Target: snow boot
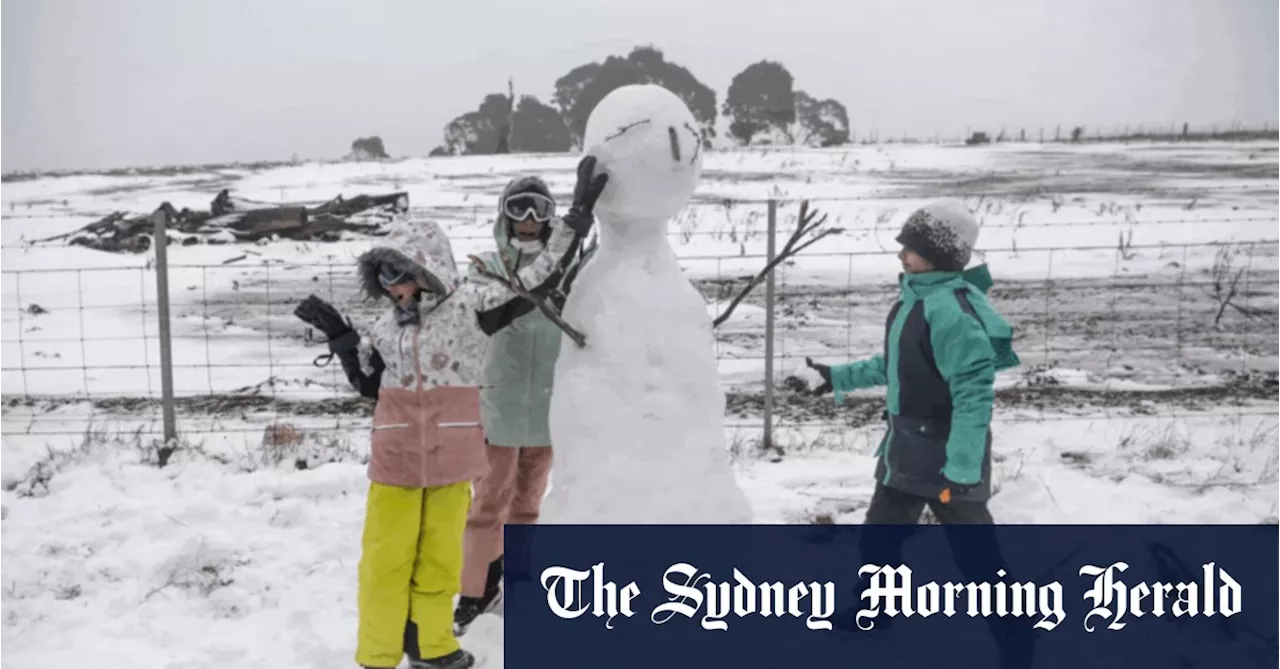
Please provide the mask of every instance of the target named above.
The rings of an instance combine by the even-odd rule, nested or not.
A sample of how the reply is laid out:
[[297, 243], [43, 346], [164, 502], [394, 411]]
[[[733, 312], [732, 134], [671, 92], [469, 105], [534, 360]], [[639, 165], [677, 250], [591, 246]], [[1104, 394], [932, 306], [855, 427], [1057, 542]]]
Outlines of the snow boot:
[[501, 600], [501, 590], [480, 598], [461, 597], [455, 612], [453, 630], [455, 637], [461, 637], [465, 635], [471, 625], [480, 615], [491, 612]]
[[460, 649], [447, 655], [438, 658], [418, 660], [410, 660], [409, 665], [411, 669], [469, 669], [475, 665], [475, 657], [466, 650]]
[[490, 563], [484, 593], [480, 598], [461, 596], [454, 614], [454, 637], [460, 637], [464, 635], [476, 618], [483, 614], [492, 612], [501, 601], [502, 597], [502, 579], [503, 571], [502, 556]]

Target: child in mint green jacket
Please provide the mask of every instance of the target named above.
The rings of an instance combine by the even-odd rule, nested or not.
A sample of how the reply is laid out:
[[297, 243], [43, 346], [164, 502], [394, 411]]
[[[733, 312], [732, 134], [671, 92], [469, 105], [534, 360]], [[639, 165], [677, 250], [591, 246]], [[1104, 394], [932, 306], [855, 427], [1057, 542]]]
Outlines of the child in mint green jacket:
[[[952, 552], [962, 573], [973, 582], [990, 582], [1005, 565], [987, 505], [991, 495], [991, 425], [995, 372], [1021, 364], [1012, 347], [1012, 328], [984, 297], [993, 282], [984, 264], [966, 271], [979, 228], [963, 203], [945, 199], [928, 204], [910, 215], [897, 239], [902, 246], [901, 296], [888, 315], [883, 353], [861, 361], [833, 367], [807, 361], [825, 380], [815, 393], [833, 391], [838, 404], [846, 392], [885, 385], [888, 430], [877, 452], [876, 485], [864, 521], [870, 525], [916, 525], [926, 504], [943, 525], [984, 525], [964, 533], [948, 531]], [[1000, 655], [1000, 669], [1030, 667], [1036, 638], [1026, 621], [1000, 617], [987, 620]], [[862, 564], [901, 565], [903, 533], [892, 527], [864, 531], [859, 540]], [[836, 626], [857, 631], [855, 607], [834, 616]], [[891, 626], [892, 617], [875, 621], [876, 630]], [[855, 590], [854, 602], [867, 583], [862, 580]]]
[[902, 244], [901, 296], [887, 317], [884, 353], [850, 364], [830, 367], [808, 361], [825, 379], [818, 392], [834, 391], [836, 403], [843, 403], [845, 392], [887, 385], [887, 432], [878, 451], [877, 486], [867, 514], [867, 523], [916, 524], [925, 505], [930, 505], [941, 523], [992, 523], [986, 504], [991, 494], [991, 422], [996, 372], [1020, 364], [1011, 346], [1012, 328], [992, 307], [984, 295], [993, 282], [984, 264], [965, 271], [979, 227], [961, 202], [945, 200], [928, 204], [909, 217], [896, 241]]

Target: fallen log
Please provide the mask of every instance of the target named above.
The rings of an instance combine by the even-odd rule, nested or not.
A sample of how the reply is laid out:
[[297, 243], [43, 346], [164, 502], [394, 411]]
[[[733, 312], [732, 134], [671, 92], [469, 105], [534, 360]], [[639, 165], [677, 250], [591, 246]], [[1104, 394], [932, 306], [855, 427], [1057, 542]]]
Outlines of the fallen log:
[[340, 217], [362, 212], [369, 209], [379, 207], [389, 207], [401, 212], [408, 210], [408, 193], [400, 192], [386, 195], [373, 196], [369, 195], [359, 195], [349, 200], [345, 200], [340, 196], [323, 204], [309, 210], [310, 214], [327, 214]]
[[279, 208], [248, 211], [238, 215], [229, 215], [225, 218], [234, 218], [226, 227], [238, 240], [255, 241], [275, 235], [288, 237], [307, 225], [308, 214], [306, 208]]
[[387, 235], [390, 231], [379, 224], [373, 224], [357, 223], [330, 216], [322, 216], [311, 220], [308, 224], [297, 239], [303, 240], [336, 241], [340, 239], [343, 232], [349, 231], [379, 237]]
[[[350, 199], [338, 197], [315, 206], [298, 205], [266, 206], [256, 202], [251, 209], [243, 208], [248, 202], [234, 200], [225, 188], [214, 199], [207, 213], [186, 208], [177, 211], [168, 201], [158, 207], [168, 214], [168, 243], [179, 243], [183, 245], [252, 242], [275, 238], [302, 241], [337, 241], [347, 232], [381, 237], [388, 233], [383, 227], [396, 214], [408, 210], [408, 194], [403, 192], [380, 195], [362, 194]], [[68, 244], [114, 253], [144, 253], [151, 249], [154, 231], [150, 215], [127, 217], [126, 212], [114, 212], [77, 230], [30, 242], [36, 244], [63, 241]], [[358, 215], [361, 220], [347, 220]]]

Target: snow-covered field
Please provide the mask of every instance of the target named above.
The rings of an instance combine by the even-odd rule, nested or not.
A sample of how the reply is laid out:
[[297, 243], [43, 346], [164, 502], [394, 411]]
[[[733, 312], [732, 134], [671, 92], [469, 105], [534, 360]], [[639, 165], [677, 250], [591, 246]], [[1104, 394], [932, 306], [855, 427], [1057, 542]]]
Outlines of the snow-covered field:
[[[3, 186], [3, 573], [4, 659], [17, 667], [71, 663], [92, 667], [351, 666], [369, 404], [352, 397], [337, 368], [313, 365], [323, 347], [307, 343], [292, 307], [313, 291], [361, 320], [373, 312], [355, 297], [351, 260], [374, 241], [355, 237], [338, 243], [172, 246], [168, 249], [180, 449], [170, 455], [158, 452], [160, 374], [153, 258], [25, 242], [71, 230], [116, 210], [145, 214], [163, 202], [203, 209], [222, 187], [241, 198], [272, 202], [321, 201], [340, 193], [408, 191], [412, 206], [449, 228], [458, 257], [488, 248], [497, 192], [515, 174], [538, 172], [567, 198], [575, 160], [572, 156], [514, 156], [292, 166], [268, 170], [140, 177], [79, 176], [7, 183]], [[803, 197], [846, 232], [820, 241], [777, 273], [774, 450], [760, 449], [765, 311], [762, 286], [720, 327], [718, 347], [740, 477], [761, 522], [860, 522], [871, 491], [872, 450], [879, 436], [877, 392], [858, 393], [847, 408], [792, 392], [806, 356], [838, 363], [879, 348], [898, 266], [893, 238], [910, 208], [937, 194], [962, 196], [984, 223], [979, 245], [997, 280], [992, 299], [1018, 328], [1023, 367], [1001, 375], [995, 432], [997, 520], [1018, 523], [1236, 523], [1277, 522], [1277, 284], [1277, 143], [1263, 144], [896, 146], [711, 153], [696, 200], [670, 227], [670, 241], [715, 314], [764, 262], [767, 198], [778, 198], [781, 248]], [[501, 619], [486, 615], [463, 640], [488, 667], [502, 666]], [[299, 438], [264, 448], [263, 431], [275, 422], [293, 425]]]

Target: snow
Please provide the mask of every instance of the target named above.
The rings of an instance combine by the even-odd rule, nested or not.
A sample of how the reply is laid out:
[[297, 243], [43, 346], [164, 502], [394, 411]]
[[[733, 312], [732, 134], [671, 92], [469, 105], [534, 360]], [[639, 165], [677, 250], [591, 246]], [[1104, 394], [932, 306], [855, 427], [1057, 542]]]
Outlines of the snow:
[[[372, 308], [355, 300], [354, 258], [373, 241], [355, 237], [336, 243], [169, 247], [179, 430], [185, 445], [160, 469], [152, 440], [160, 429], [155, 274], [147, 259], [27, 241], [71, 230], [115, 210], [146, 214], [161, 203], [206, 208], [218, 190], [265, 202], [320, 202], [342, 193], [406, 191], [413, 207], [435, 215], [450, 234], [458, 257], [492, 248], [491, 218], [501, 185], [524, 171], [542, 174], [563, 203], [572, 191], [576, 156], [518, 155], [229, 169], [165, 176], [73, 176], [4, 183], [0, 232], [3, 358], [3, 658], [16, 666], [329, 667], [354, 666], [356, 568], [366, 487], [368, 407], [355, 400], [336, 366], [314, 366], [324, 347], [307, 343], [291, 309], [312, 291], [361, 319]], [[1020, 523], [1275, 523], [1279, 505], [1275, 391], [1253, 399], [1225, 384], [1242, 375], [1277, 372], [1277, 142], [1224, 143], [942, 146], [908, 145], [705, 152], [700, 184], [690, 204], [670, 221], [667, 237], [682, 270], [708, 295], [697, 309], [720, 314], [735, 291], [713, 283], [754, 274], [764, 262], [767, 198], [778, 197], [781, 238], [795, 225], [796, 198], [807, 197], [846, 233], [823, 240], [777, 273], [776, 380], [804, 370], [803, 357], [842, 363], [880, 347], [898, 265], [892, 238], [912, 207], [942, 194], [962, 197], [983, 225], [977, 246], [996, 277], [996, 304], [1018, 328], [1023, 367], [1000, 375], [997, 388], [1016, 394], [995, 409], [996, 494], [990, 506], [998, 521]], [[730, 393], [723, 438], [757, 523], [860, 522], [872, 487], [872, 456], [882, 430], [868, 405], [796, 413], [795, 397], [778, 395], [773, 451], [762, 450], [758, 399], [764, 373], [762, 286], [715, 332], [721, 385]], [[1229, 308], [1216, 328], [1210, 282], [1220, 246], [1241, 250], [1233, 267], [1244, 272], [1241, 304], [1271, 311], [1252, 320]], [[487, 668], [503, 666], [501, 617], [483, 615], [463, 640]], [[262, 432], [275, 423], [292, 423], [306, 438], [295, 447], [264, 449]], [[657, 345], [690, 335], [662, 328], [650, 343]], [[631, 380], [609, 378], [600, 392], [613, 392]], [[1028, 395], [1040, 389], [1062, 391], [1066, 400]], [[1116, 239], [1133, 231], [1122, 253]]]
[[695, 189], [701, 168], [699, 141], [692, 114], [675, 95], [655, 85], [621, 87], [601, 100], [588, 121], [584, 144], [610, 178], [595, 210], [600, 234], [599, 251], [577, 278], [564, 308], [564, 319], [586, 336], [586, 348], [579, 348], [565, 335], [556, 367], [549, 422], [555, 453], [556, 483], [544, 504], [543, 519], [549, 523], [733, 524], [751, 522], [750, 506], [737, 484], [725, 444], [724, 403], [715, 356], [714, 341], [703, 298], [684, 275], [665, 234], [669, 217], [679, 212]]
[[[359, 430], [351, 430], [352, 459], [298, 472], [289, 461], [268, 465], [248, 459], [258, 440], [243, 420], [227, 419], [220, 433], [208, 435], [190, 452], [179, 452], [164, 469], [155, 467], [151, 450], [131, 437], [134, 424], [123, 419], [103, 426], [86, 440], [48, 442], [55, 451], [77, 453], [49, 482], [49, 490], [30, 497], [6, 484], [4, 503], [4, 658], [14, 666], [309, 667], [324, 669], [352, 667], [356, 625], [355, 578], [367, 478], [357, 458], [366, 447]], [[1276, 512], [1275, 415], [1234, 418], [1208, 413], [1182, 419], [1110, 420], [1099, 418], [1022, 420], [998, 413], [995, 429], [997, 491], [991, 506], [997, 520], [1013, 523], [1254, 523]], [[872, 487], [873, 449], [880, 429], [870, 428], [783, 433], [788, 456], [777, 462], [745, 458], [740, 479], [760, 523], [860, 522]], [[502, 618], [483, 615], [461, 641], [488, 667], [502, 667]], [[43, 456], [44, 444], [5, 436], [4, 480], [12, 482]], [[1240, 473], [1234, 464], [1260, 459]], [[74, 429], [72, 414], [61, 418]], [[6, 423], [22, 416], [7, 412]]]
[[[4, 660], [16, 666], [349, 667], [354, 665], [356, 573], [360, 542], [338, 539], [360, 536], [367, 479], [358, 463], [340, 463], [307, 471], [268, 468], [241, 474], [204, 456], [179, 453], [164, 470], [145, 463], [145, 453], [127, 442], [108, 438], [91, 442], [77, 466], [53, 476], [47, 495], [5, 500]], [[502, 666], [500, 625], [484, 619], [474, 627], [467, 642], [489, 666]], [[218, 455], [221, 438], [204, 447]]]

